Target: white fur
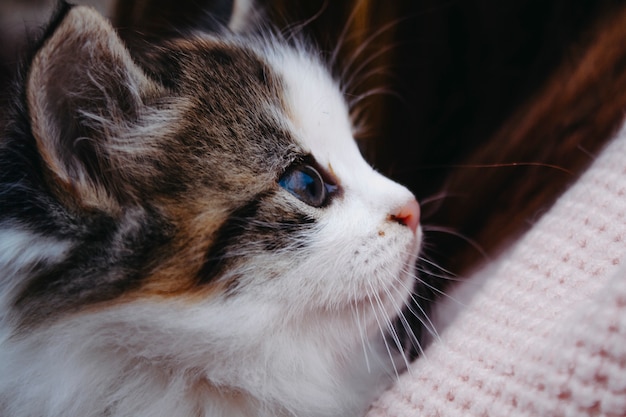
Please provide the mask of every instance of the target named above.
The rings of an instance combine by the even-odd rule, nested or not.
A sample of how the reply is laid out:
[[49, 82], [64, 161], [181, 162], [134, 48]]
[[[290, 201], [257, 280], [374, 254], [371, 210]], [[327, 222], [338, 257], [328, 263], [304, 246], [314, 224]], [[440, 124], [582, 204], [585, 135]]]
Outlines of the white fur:
[[0, 271], [2, 271], [2, 279], [0, 283], [5, 283], [9, 281], [8, 277], [12, 277], [21, 272], [28, 272], [37, 262], [58, 261], [66, 253], [70, 245], [67, 243], [32, 232], [21, 226], [0, 225]]
[[[71, 247], [71, 243], [44, 236], [31, 231], [19, 225], [3, 224], [0, 229], [0, 311], [8, 311], [10, 308], [8, 304], [21, 282], [38, 264], [57, 261], [62, 259]], [[0, 318], [0, 326], [4, 327], [3, 323], [7, 317], [3, 314]]]
[[[5, 417], [181, 417], [194, 416], [229, 417], [248, 416], [347, 417], [361, 415], [375, 395], [393, 376], [393, 361], [382, 336], [410, 293], [421, 232], [416, 233], [389, 217], [413, 200], [411, 192], [374, 171], [362, 159], [352, 137], [347, 108], [336, 86], [321, 66], [304, 54], [275, 51], [270, 60], [285, 81], [285, 98], [293, 112], [282, 120], [322, 166], [332, 170], [339, 180], [344, 193], [325, 209], [310, 208], [285, 191], [285, 198], [307, 210], [313, 210], [319, 220], [310, 244], [299, 256], [278, 254], [268, 259], [261, 258], [237, 271], [246, 273], [237, 296], [226, 298], [218, 294], [201, 302], [185, 299], [153, 299], [135, 300], [67, 317], [42, 330], [0, 341], [0, 404], [10, 398]], [[66, 249], [62, 244], [55, 249], [29, 233], [16, 231], [0, 236], [0, 248], [9, 247], [7, 242], [16, 241], [15, 249], [0, 251], [0, 265], [11, 265], [14, 271], [27, 267], [35, 258], [60, 257]], [[280, 267], [285, 272], [279, 277], [263, 276], [263, 270]], [[34, 252], [23, 252], [32, 243]]]

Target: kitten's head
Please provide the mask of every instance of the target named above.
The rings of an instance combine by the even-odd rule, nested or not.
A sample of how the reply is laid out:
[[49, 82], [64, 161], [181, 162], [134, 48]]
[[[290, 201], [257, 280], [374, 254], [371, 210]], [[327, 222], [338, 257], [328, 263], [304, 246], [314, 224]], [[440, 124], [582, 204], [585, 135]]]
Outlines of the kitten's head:
[[[328, 340], [348, 346], [383, 329], [402, 307], [411, 289], [420, 236], [418, 206], [410, 191], [377, 173], [363, 160], [353, 139], [349, 111], [337, 85], [320, 62], [304, 45], [288, 45], [274, 35], [209, 34], [198, 32], [131, 54], [109, 23], [89, 8], [73, 7], [64, 11], [36, 54], [26, 75], [25, 100], [31, 135], [20, 139], [14, 134], [7, 149], [31, 143], [37, 155], [28, 165], [32, 171], [21, 179], [27, 194], [1, 218], [3, 229], [12, 229], [13, 243], [24, 250], [40, 251], [33, 256], [2, 260], [13, 272], [10, 297], [15, 321], [22, 330], [66, 322], [79, 323], [86, 314], [103, 329], [112, 324], [157, 338], [152, 355], [143, 346], [142, 357], [165, 358], [178, 356], [168, 337], [194, 351], [194, 358], [215, 358], [223, 343], [234, 351], [257, 342], [261, 335], [290, 335], [284, 339], [315, 341], [322, 350]], [[125, 344], [128, 349], [140, 343], [131, 332], [107, 344]], [[26, 207], [37, 216], [25, 219]], [[12, 172], [24, 165], [12, 163]]]

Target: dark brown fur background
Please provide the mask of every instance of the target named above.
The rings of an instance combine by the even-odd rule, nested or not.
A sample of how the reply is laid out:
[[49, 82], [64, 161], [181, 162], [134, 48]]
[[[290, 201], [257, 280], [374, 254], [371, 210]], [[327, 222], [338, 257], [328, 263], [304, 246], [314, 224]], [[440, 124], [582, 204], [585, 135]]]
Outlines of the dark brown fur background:
[[[427, 230], [425, 256], [449, 272], [461, 276], [485, 260], [496, 255], [506, 243], [531, 226], [595, 156], [622, 119], [626, 103], [626, 5], [617, 0], [553, 1], [524, 0], [500, 1], [380, 0], [322, 1], [261, 0], [269, 16], [280, 28], [306, 22], [306, 30], [330, 57], [349, 21], [336, 69], [365, 67], [350, 93], [356, 96], [382, 86], [389, 93], [373, 95], [359, 103], [369, 127], [361, 139], [365, 155], [379, 170], [411, 188], [422, 202], [423, 222]], [[229, 1], [209, 0], [120, 0], [111, 9], [112, 18], [128, 39], [166, 36], [187, 25], [194, 25], [206, 4], [227, 10]], [[3, 90], [18, 59], [14, 46], [22, 44], [20, 39], [5, 33], [2, 40], [0, 84]], [[439, 289], [448, 281], [436, 277], [443, 272], [425, 262], [420, 267], [434, 272], [431, 280]], [[361, 51], [349, 67], [354, 52]]]

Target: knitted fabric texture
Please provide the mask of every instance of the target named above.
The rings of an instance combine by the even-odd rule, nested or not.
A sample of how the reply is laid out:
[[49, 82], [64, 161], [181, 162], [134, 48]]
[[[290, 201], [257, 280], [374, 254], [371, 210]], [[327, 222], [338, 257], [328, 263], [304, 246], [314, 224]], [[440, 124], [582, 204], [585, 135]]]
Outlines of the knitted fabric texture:
[[439, 312], [440, 336], [397, 382], [371, 408], [367, 417], [418, 416], [626, 416], [626, 129], [622, 129], [588, 170], [527, 233], [504, 254], [473, 275], [451, 293]]

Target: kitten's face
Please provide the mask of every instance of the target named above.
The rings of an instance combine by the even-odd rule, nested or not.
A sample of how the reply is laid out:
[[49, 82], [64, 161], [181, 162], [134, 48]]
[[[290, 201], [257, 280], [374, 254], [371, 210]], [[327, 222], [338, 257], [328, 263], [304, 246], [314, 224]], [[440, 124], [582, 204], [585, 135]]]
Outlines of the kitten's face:
[[[410, 191], [375, 172], [362, 158], [353, 138], [348, 110], [337, 86], [322, 66], [305, 54], [279, 45], [244, 45], [235, 40], [230, 45], [202, 36], [175, 47], [202, 52], [206, 57], [190, 64], [188, 81], [184, 76], [176, 80], [177, 88], [184, 92], [185, 112], [179, 116], [187, 127], [173, 135], [185, 145], [176, 144], [177, 162], [184, 160], [184, 182], [194, 184], [161, 207], [178, 225], [181, 252], [172, 259], [173, 272], [163, 278], [163, 269], [159, 266], [145, 288], [172, 291], [183, 297], [197, 292], [207, 299], [218, 298], [249, 305], [277, 305], [298, 323], [304, 315], [322, 311], [352, 318], [356, 307], [365, 327], [377, 325], [372, 310], [392, 316], [397, 314], [412, 287], [412, 275], [420, 238], [418, 229], [419, 209]], [[196, 80], [200, 77], [207, 80], [200, 91]], [[167, 172], [182, 170], [179, 166], [170, 168]]]

